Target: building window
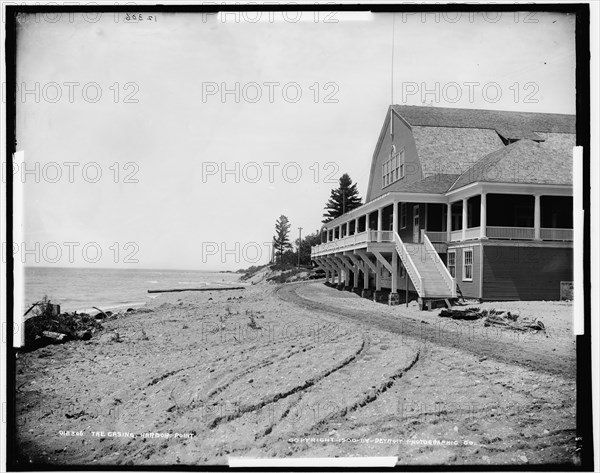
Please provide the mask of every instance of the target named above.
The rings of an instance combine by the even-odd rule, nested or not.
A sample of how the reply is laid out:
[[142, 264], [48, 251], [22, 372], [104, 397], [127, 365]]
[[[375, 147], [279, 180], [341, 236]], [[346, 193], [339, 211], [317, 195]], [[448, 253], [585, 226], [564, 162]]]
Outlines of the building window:
[[401, 179], [404, 178], [405, 168], [404, 170], [405, 158], [405, 154], [404, 150], [397, 152], [393, 152], [392, 156], [386, 161], [382, 165], [382, 189]]
[[406, 205], [405, 203], [401, 203], [400, 206], [400, 228], [406, 228]]
[[465, 249], [463, 255], [464, 255], [463, 266], [463, 281], [472, 281], [473, 277], [473, 249]]
[[447, 256], [447, 264], [448, 270], [450, 274], [452, 277], [456, 277], [456, 252], [454, 251], [448, 251]]

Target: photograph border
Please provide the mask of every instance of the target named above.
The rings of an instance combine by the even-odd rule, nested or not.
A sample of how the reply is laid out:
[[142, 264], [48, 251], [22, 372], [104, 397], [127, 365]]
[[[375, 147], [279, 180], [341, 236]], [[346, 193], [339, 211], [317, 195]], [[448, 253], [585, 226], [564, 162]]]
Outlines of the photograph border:
[[[16, 151], [16, 97], [17, 41], [18, 32], [16, 14], [99, 12], [105, 13], [120, 12], [210, 13], [244, 11], [331, 11], [387, 13], [419, 12], [498, 11], [503, 12], [526, 11], [568, 13], [575, 15], [576, 79], [576, 144], [583, 147], [583, 172], [581, 189], [583, 200], [583, 317], [584, 334], [576, 336], [577, 378], [577, 439], [581, 454], [581, 466], [573, 466], [572, 471], [591, 471], [594, 467], [592, 401], [591, 289], [590, 208], [591, 163], [590, 146], [590, 5], [585, 3], [553, 4], [425, 4], [421, 5], [379, 4], [329, 4], [260, 5], [249, 4], [233, 5], [178, 5], [174, 4], [152, 5], [6, 5], [5, 16], [6, 37], [5, 48], [6, 74], [6, 158], [8, 162]], [[24, 466], [16, 462], [17, 442], [13, 434], [16, 430], [16, 360], [19, 349], [13, 347], [13, 330], [6, 330], [6, 380], [7, 398], [6, 439], [7, 469], [14, 471], [73, 471], [77, 470], [94, 471], [128, 470], [133, 471], [227, 471], [230, 467], [203, 465], [152, 466], [60, 465], [34, 464]], [[444, 466], [444, 469], [459, 471], [495, 470], [500, 471], [564, 471], [566, 464], [519, 465], [474, 465]], [[7, 250], [6, 269], [6, 301], [7, 327], [13, 327], [13, 302], [15, 260], [11, 252]], [[13, 248], [13, 175], [7, 171], [4, 201], [6, 208], [6, 230], [7, 248]], [[437, 471], [440, 466], [395, 466], [392, 471]], [[263, 468], [259, 470], [290, 471], [303, 471], [311, 468]], [[357, 467], [358, 471], [380, 471], [380, 469]], [[334, 471], [346, 471], [346, 468], [318, 468]], [[236, 468], [237, 471], [256, 471], [256, 468]]]

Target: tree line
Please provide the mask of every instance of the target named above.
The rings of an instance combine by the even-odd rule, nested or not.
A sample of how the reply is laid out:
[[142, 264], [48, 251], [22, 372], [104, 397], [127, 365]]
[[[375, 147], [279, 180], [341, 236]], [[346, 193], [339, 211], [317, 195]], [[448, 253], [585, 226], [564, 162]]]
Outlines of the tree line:
[[[311, 265], [311, 247], [321, 243], [321, 235], [319, 230], [302, 238], [296, 238], [294, 247], [290, 240], [291, 223], [285, 215], [280, 215], [275, 224], [275, 234], [273, 238], [273, 247], [274, 251], [272, 262], [278, 265]], [[331, 190], [330, 197], [325, 205], [322, 223], [326, 223], [362, 205], [362, 200], [359, 194], [357, 187], [348, 174], [344, 174], [340, 177], [338, 187]]]

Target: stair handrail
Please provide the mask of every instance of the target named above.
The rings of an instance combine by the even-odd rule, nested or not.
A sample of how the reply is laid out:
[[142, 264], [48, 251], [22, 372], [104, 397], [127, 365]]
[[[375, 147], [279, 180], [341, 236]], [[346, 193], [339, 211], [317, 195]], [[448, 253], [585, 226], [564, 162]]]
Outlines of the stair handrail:
[[422, 240], [425, 242], [426, 252], [429, 251], [436, 256], [431, 258], [433, 261], [448, 287], [449, 287], [451, 291], [452, 297], [456, 297], [456, 282], [455, 278], [451, 275], [447, 267], [441, 260], [437, 251], [431, 242], [429, 238], [424, 231], [422, 234]]
[[421, 297], [423, 290], [423, 284], [421, 276], [418, 271], [408, 252], [404, 243], [397, 232], [394, 230], [394, 238], [397, 250], [400, 250], [399, 253], [401, 259], [404, 265], [405, 265], [406, 271], [411, 278], [416, 287], [418, 293]]

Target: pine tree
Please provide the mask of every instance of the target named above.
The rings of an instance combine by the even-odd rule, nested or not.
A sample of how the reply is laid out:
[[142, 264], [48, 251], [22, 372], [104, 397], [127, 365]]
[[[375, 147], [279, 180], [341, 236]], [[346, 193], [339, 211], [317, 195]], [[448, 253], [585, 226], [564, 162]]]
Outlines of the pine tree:
[[273, 243], [275, 250], [275, 254], [281, 262], [281, 258], [286, 249], [291, 248], [291, 244], [289, 241], [289, 233], [291, 224], [286, 216], [281, 215], [276, 222], [275, 227], [275, 235], [273, 238]]
[[331, 190], [331, 195], [325, 207], [326, 213], [322, 214], [324, 218], [322, 222], [326, 223], [362, 205], [361, 199], [358, 194], [357, 183], [352, 184], [352, 180], [347, 173], [341, 176], [339, 180], [339, 187]]

